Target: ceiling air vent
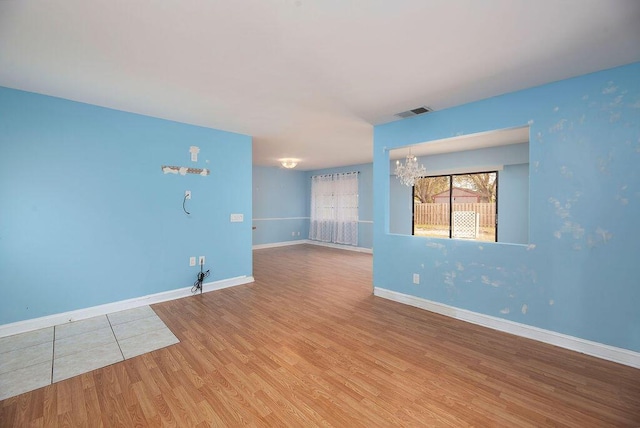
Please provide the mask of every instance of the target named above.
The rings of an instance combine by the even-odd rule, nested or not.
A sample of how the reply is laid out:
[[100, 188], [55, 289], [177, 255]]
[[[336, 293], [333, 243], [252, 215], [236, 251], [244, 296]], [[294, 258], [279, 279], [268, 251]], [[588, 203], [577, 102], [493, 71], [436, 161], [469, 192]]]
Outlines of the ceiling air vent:
[[425, 106], [421, 106], [407, 111], [395, 114], [395, 116], [402, 118], [406, 118], [411, 117], [434, 111], [430, 108]]

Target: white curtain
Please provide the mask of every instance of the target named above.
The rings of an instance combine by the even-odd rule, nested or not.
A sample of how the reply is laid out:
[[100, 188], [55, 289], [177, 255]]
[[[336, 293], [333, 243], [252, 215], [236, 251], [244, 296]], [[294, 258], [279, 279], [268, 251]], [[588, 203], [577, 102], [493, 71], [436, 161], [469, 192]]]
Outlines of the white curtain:
[[358, 240], [358, 172], [316, 176], [312, 176], [311, 191], [311, 215], [309, 239], [325, 242], [330, 242], [357, 246]]

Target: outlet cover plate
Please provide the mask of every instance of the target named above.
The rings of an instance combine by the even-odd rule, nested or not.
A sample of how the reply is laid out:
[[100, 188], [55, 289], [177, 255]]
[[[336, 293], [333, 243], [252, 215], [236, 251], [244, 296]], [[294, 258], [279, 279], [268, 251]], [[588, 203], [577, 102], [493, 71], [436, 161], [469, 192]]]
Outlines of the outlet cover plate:
[[243, 214], [239, 213], [235, 213], [230, 215], [230, 222], [243, 222]]

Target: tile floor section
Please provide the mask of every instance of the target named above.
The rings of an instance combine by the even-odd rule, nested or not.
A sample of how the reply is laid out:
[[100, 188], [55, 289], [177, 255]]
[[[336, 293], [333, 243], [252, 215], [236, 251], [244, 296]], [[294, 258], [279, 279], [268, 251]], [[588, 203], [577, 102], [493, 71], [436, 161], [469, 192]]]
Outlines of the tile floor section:
[[141, 307], [7, 337], [0, 338], [0, 400], [24, 393], [44, 386], [180, 342], [149, 305]]

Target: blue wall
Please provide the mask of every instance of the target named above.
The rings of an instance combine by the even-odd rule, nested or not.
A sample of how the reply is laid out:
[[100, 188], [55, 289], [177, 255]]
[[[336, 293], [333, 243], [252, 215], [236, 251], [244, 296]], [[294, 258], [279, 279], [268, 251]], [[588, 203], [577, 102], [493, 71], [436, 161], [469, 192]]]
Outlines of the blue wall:
[[318, 175], [359, 171], [359, 240], [358, 247], [371, 249], [373, 245], [373, 168], [372, 164], [364, 164], [350, 166], [309, 171], [286, 170], [281, 168], [257, 166], [253, 166], [253, 206], [254, 226], [253, 245], [273, 244], [308, 239], [309, 229], [311, 175]]
[[307, 172], [307, 180], [308, 192], [306, 201], [306, 205], [310, 208], [310, 188], [311, 176], [318, 175], [353, 172], [356, 171], [360, 172], [358, 180], [359, 192], [359, 214], [358, 237], [358, 247], [370, 249], [373, 247], [373, 164], [361, 164], [349, 166], [317, 170]]
[[305, 172], [274, 167], [253, 166], [253, 224], [255, 228], [253, 232], [253, 245], [260, 245], [308, 239], [309, 230], [309, 206], [306, 202], [308, 198], [309, 184]]
[[[497, 167], [505, 167], [499, 172], [498, 197], [498, 212], [499, 216], [498, 235], [498, 241], [502, 242], [523, 244], [528, 243], [528, 200], [529, 196], [528, 179], [529, 144], [524, 143], [432, 155], [418, 158], [418, 163], [424, 165], [429, 175], [449, 174], [455, 172], [478, 172], [487, 171]], [[390, 178], [390, 209], [389, 232], [394, 233], [411, 235], [413, 217], [412, 188], [401, 184], [394, 174]], [[392, 173], [395, 169], [395, 161], [392, 161], [390, 169]]]
[[505, 165], [503, 170], [499, 171], [498, 196], [498, 241], [500, 242], [524, 244], [529, 242], [529, 164], [516, 164], [512, 165]]
[[[517, 322], [635, 351], [640, 351], [640, 281], [636, 267], [640, 250], [640, 72], [640, 62], [627, 66], [562, 81], [376, 127], [374, 131], [374, 286]], [[530, 129], [529, 220], [529, 246], [422, 238], [388, 233], [390, 205], [389, 185], [390, 163], [384, 149], [474, 133], [528, 125]], [[412, 284], [413, 272], [427, 279], [417, 286]]]
[[[8, 323], [59, 313], [190, 286], [196, 278], [197, 267], [189, 267], [189, 257], [204, 255], [212, 272], [211, 281], [252, 275], [251, 222], [229, 223], [230, 213], [242, 213], [248, 219], [251, 214], [251, 137], [147, 117], [0, 87], [0, 291], [0, 324]], [[211, 169], [210, 176], [162, 174], [161, 165], [175, 165]], [[193, 145], [200, 147], [199, 162], [190, 162], [189, 148]], [[184, 190], [192, 190], [192, 200], [187, 202], [188, 216], [182, 210]]]

